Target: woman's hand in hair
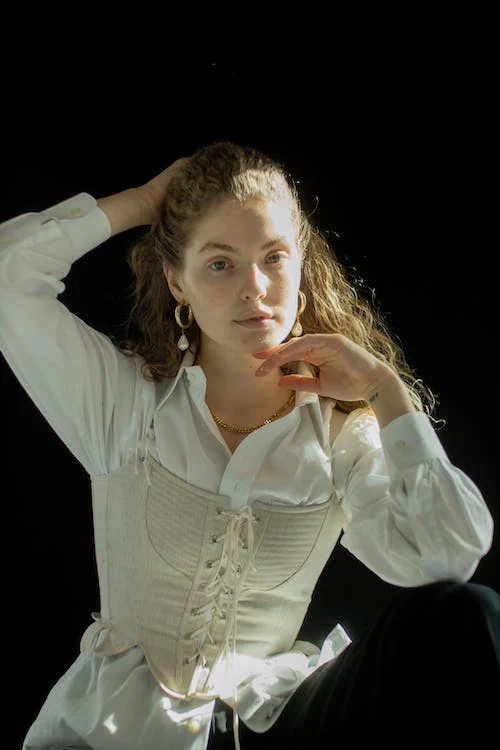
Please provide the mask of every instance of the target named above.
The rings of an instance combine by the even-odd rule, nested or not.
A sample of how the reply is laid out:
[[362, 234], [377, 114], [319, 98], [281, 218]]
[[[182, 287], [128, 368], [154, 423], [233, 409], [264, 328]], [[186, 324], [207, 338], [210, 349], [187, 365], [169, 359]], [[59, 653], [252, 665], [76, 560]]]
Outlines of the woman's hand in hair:
[[137, 188], [137, 190], [143, 205], [144, 219], [144, 224], [153, 224], [158, 219], [161, 207], [165, 198], [166, 188], [173, 175], [175, 175], [179, 168], [189, 161], [189, 157], [183, 157], [174, 162], [153, 178]]
[[180, 158], [152, 179], [140, 186], [128, 189], [121, 192], [98, 199], [97, 203], [107, 216], [110, 223], [112, 236], [134, 227], [151, 225], [157, 221], [168, 183], [179, 167], [189, 160], [188, 158]]

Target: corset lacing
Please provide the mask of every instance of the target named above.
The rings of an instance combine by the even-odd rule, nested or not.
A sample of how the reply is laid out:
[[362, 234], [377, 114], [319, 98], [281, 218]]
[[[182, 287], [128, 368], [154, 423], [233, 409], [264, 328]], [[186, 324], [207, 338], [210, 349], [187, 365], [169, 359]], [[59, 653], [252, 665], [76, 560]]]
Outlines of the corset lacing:
[[[237, 708], [237, 683], [234, 660], [236, 651], [237, 627], [236, 609], [245, 575], [251, 569], [255, 570], [253, 553], [254, 543], [254, 533], [253, 524], [260, 520], [254, 516], [249, 506], [239, 512], [230, 511], [219, 507], [216, 514], [229, 517], [228, 522], [223, 533], [212, 537], [212, 543], [217, 544], [222, 543], [221, 553], [217, 560], [207, 561], [207, 566], [215, 568], [213, 574], [203, 589], [208, 598], [206, 603], [196, 608], [193, 614], [205, 616], [201, 626], [184, 637], [189, 640], [199, 638], [197, 650], [186, 662], [197, 661], [189, 691], [195, 690], [200, 681], [207, 678], [210, 672], [205, 651], [207, 643], [214, 647], [215, 643], [211, 630], [213, 616], [226, 623], [222, 645], [217, 662], [221, 663], [226, 655], [229, 660], [230, 668], [233, 704], [233, 729], [236, 750], [240, 750], [238, 731], [239, 719]], [[246, 532], [243, 537], [244, 528]]]

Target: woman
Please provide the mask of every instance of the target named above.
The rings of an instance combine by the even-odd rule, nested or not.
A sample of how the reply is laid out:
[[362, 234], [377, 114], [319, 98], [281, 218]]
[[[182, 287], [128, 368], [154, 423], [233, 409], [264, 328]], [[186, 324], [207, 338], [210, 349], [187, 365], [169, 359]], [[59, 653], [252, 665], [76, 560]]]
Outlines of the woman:
[[[22, 749], [71, 747], [114, 748], [299, 747], [360, 739], [368, 726], [371, 738], [393, 747], [431, 745], [492, 727], [494, 699], [499, 700], [499, 595], [487, 587], [467, 583], [492, 543], [493, 520], [477, 485], [450, 461], [432, 426], [432, 395], [417, 380], [380, 316], [351, 286], [339, 261], [304, 213], [294, 187], [279, 164], [255, 150], [226, 142], [209, 145], [178, 161], [145, 185], [97, 200], [85, 192], [41, 213], [19, 216], [3, 224], [0, 270], [3, 354], [22, 386], [91, 477], [101, 607], [82, 637], [80, 656], [54, 686], [25, 739]], [[296, 640], [317, 580], [342, 532], [341, 544], [381, 578], [403, 590], [374, 626], [354, 643], [338, 624], [321, 647]], [[130, 261], [135, 277], [134, 302], [125, 341], [112, 341], [70, 313], [57, 299], [73, 262], [112, 236], [140, 225], [148, 228], [131, 248]], [[448, 712], [457, 710], [462, 722], [455, 726]]]

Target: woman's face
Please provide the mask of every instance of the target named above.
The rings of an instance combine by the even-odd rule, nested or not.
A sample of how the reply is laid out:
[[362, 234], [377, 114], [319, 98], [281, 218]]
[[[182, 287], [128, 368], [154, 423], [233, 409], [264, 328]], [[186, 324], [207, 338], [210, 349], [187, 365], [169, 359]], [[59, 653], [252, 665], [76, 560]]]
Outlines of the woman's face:
[[[202, 341], [208, 337], [212, 343], [244, 354], [268, 348], [282, 342], [289, 333], [296, 319], [301, 271], [301, 260], [295, 232], [288, 201], [270, 202], [260, 199], [255, 199], [244, 204], [234, 200], [225, 200], [197, 225], [186, 249], [184, 269], [181, 273], [168, 269], [164, 270], [171, 290], [179, 301], [182, 297], [190, 304], [195, 318], [202, 332]], [[251, 313], [258, 315], [259, 311], [272, 316], [260, 325], [242, 325], [240, 321]]]

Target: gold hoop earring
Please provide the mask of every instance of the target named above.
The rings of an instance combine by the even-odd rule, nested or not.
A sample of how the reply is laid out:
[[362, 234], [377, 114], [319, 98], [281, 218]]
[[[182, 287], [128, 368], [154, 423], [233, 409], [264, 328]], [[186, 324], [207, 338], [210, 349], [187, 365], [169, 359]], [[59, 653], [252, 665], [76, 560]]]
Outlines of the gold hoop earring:
[[[192, 323], [193, 319], [193, 313], [190, 305], [182, 299], [177, 305], [175, 309], [175, 318], [177, 323], [183, 331], [190, 327]], [[186, 351], [189, 347], [189, 342], [187, 338], [183, 332], [177, 343], [177, 347], [182, 351]], [[188, 320], [186, 324], [183, 324], [181, 318], [181, 310], [183, 306], [188, 306]]]
[[296, 320], [291, 330], [291, 334], [295, 337], [299, 337], [303, 334], [303, 329], [299, 319], [305, 308], [307, 303], [307, 299], [304, 293], [300, 290], [298, 291], [299, 299], [299, 307]]

